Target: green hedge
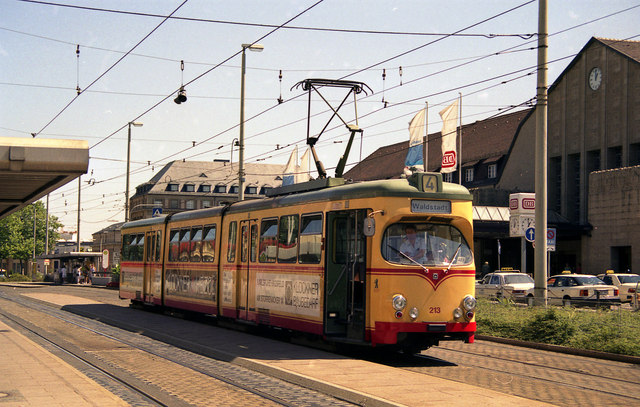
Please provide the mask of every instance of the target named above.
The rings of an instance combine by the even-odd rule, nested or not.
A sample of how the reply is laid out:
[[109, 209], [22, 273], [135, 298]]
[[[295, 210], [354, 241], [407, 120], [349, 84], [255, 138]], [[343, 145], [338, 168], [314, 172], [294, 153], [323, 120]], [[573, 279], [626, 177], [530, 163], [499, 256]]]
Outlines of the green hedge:
[[636, 339], [640, 337], [640, 313], [618, 308], [609, 310], [583, 308], [541, 307], [528, 307], [506, 302], [493, 302], [479, 298], [476, 316], [478, 334], [543, 343], [636, 356], [640, 356], [640, 342]]

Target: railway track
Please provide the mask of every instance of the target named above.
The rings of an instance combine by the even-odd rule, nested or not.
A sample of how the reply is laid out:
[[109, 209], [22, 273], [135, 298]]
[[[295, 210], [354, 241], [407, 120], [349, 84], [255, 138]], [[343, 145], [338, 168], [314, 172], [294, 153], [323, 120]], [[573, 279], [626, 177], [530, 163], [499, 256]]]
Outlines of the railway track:
[[[412, 356], [411, 361], [407, 361], [408, 369], [468, 383], [558, 405], [573, 406], [640, 405], [640, 366], [618, 362], [563, 354], [482, 341], [478, 341], [473, 345], [461, 346], [457, 344], [444, 343], [440, 346], [428, 350], [419, 355]], [[461, 370], [467, 374], [460, 376]]]
[[[454, 342], [445, 342], [418, 355], [391, 354], [387, 353], [356, 352], [346, 355], [397, 368], [456, 381], [529, 399], [565, 406], [599, 406], [640, 405], [640, 366], [605, 360], [588, 358], [477, 340], [473, 345]], [[202, 360], [193, 358], [192, 353], [178, 349], [168, 343], [194, 350], [171, 338], [180, 338], [180, 332], [164, 332], [153, 341], [145, 336], [121, 330], [112, 326], [100, 324], [99, 332], [107, 340], [111, 340], [108, 336], [115, 336], [120, 347], [128, 349], [106, 352], [89, 349], [85, 353], [101, 356], [103, 361], [115, 363], [113, 354], [152, 351], [146, 355], [180, 366], [185, 358], [190, 359], [189, 370], [205, 377], [210, 370], [218, 374], [221, 370], [215, 365], [205, 366], [205, 361], [226, 364], [203, 356]], [[95, 335], [91, 330], [96, 322], [42, 303], [33, 303], [23, 297], [26, 306], [37, 307], [43, 306], [60, 317], [70, 322], [62, 321], [66, 327], [77, 323], [91, 329], [77, 328]], [[99, 301], [121, 307], [122, 301], [117, 300], [117, 295], [101, 290], [74, 288], [74, 295], [89, 298], [100, 295]], [[156, 323], [141, 324], [139, 330], [154, 329], [161, 326], [185, 326], [189, 324], [161, 322], [164, 317], [155, 315]], [[342, 401], [330, 398], [328, 403], [289, 404], [285, 405], [341, 405]], [[278, 400], [272, 401], [247, 392], [268, 405], [283, 405]], [[215, 342], [215, 337], [204, 337], [199, 340], [191, 339], [202, 344]], [[262, 391], [260, 378], [255, 387]], [[246, 379], [230, 378], [247, 384]], [[126, 329], [136, 330], [137, 324]], [[292, 402], [283, 396], [284, 402]], [[0, 303], [0, 309], [6, 309]], [[103, 315], [98, 311], [94, 315]], [[185, 352], [185, 356], [178, 352]]]
[[[141, 406], [164, 406], [211, 405], [212, 400], [225, 405], [335, 406], [349, 406], [353, 404], [221, 361], [214, 360], [152, 339], [89, 319], [19, 296], [0, 292], [0, 301], [4, 302], [0, 316], [15, 329], [32, 338], [58, 355], [132, 405]], [[62, 335], [65, 331], [72, 340], [66, 340]]]

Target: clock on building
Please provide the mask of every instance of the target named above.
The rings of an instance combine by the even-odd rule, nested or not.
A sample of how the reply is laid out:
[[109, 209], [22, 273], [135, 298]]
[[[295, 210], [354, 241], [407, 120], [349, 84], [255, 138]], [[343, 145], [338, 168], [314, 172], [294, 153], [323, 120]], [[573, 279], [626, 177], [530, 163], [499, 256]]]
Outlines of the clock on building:
[[596, 67], [594, 67], [590, 72], [589, 74], [588, 81], [590, 88], [595, 91], [596, 90], [600, 87], [602, 79], [602, 72], [600, 68]]

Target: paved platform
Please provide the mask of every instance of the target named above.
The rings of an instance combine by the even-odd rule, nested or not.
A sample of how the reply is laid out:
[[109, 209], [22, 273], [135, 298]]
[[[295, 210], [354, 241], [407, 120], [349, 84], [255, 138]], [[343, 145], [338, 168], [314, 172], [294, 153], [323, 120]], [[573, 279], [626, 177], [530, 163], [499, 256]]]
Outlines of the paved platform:
[[61, 359], [50, 353], [42, 347], [0, 321], [0, 406], [5, 407], [22, 406], [126, 406], [129, 405], [108, 391]]
[[[96, 317], [103, 321], [127, 329], [133, 329], [146, 335], [179, 346], [194, 349], [201, 353], [259, 371], [366, 406], [465, 406], [472, 405], [495, 406], [543, 406], [547, 404], [470, 385], [357, 359], [349, 358], [323, 351], [209, 325], [132, 309], [126, 307], [103, 303], [74, 296], [34, 292], [25, 295], [60, 307], [79, 314]], [[32, 352], [43, 358], [46, 351], [32, 343], [29, 348], [16, 349], [14, 365], [30, 360]], [[32, 381], [26, 380], [16, 384], [15, 389], [23, 394], [32, 391]], [[54, 358], [53, 365], [69, 366], [62, 361]], [[4, 347], [5, 336], [0, 336], [0, 346]], [[31, 362], [34, 373], [40, 370]], [[83, 386], [89, 379], [84, 377], [81, 382]], [[66, 383], [70, 387], [76, 383]], [[77, 403], [63, 405], [83, 405]], [[107, 403], [101, 405], [116, 405]]]

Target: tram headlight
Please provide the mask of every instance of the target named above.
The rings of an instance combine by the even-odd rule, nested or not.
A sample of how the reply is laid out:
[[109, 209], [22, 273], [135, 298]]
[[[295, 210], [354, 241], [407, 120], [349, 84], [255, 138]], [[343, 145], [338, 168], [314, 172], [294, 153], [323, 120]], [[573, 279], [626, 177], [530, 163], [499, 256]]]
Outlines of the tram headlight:
[[473, 311], [476, 307], [477, 303], [476, 299], [472, 296], [471, 295], [467, 295], [463, 300], [463, 304], [464, 308], [468, 311]]
[[458, 307], [459, 308], [455, 308], [453, 312], [453, 315], [455, 319], [459, 319], [462, 318], [463, 314], [463, 313], [462, 309]]
[[403, 310], [406, 306], [407, 302], [406, 298], [402, 295], [401, 294], [397, 294], [393, 297], [392, 304], [395, 310], [399, 311]]
[[410, 309], [409, 314], [410, 318], [414, 320], [418, 318], [419, 312], [418, 308], [414, 307]]

